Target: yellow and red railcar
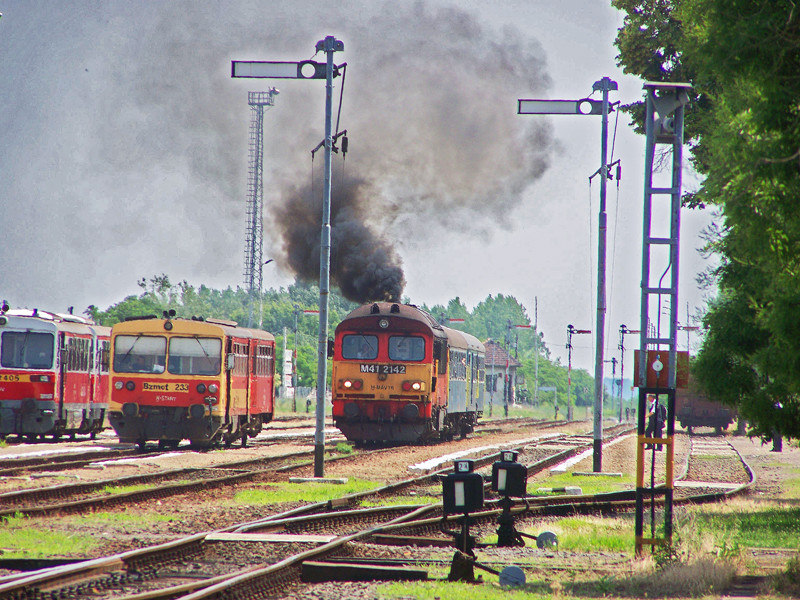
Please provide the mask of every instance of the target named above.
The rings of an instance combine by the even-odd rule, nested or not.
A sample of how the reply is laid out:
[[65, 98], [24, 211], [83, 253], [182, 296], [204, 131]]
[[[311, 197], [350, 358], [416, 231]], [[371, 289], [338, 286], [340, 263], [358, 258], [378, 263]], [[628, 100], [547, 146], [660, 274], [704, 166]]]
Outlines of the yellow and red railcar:
[[212, 319], [195, 319], [142, 317], [130, 319], [113, 326], [111, 336], [111, 360], [109, 421], [122, 442], [135, 443], [142, 449], [148, 441], [157, 441], [161, 447], [176, 446], [185, 438], [196, 445], [207, 446], [221, 442], [229, 445], [238, 439], [245, 445], [248, 437], [255, 437], [274, 415], [274, 337], [265, 331], [238, 327], [234, 322]]
[[332, 386], [333, 416], [335, 424], [349, 440], [357, 442], [415, 442], [435, 438], [448, 439], [471, 432], [483, 411], [484, 391], [484, 345], [472, 335], [442, 326], [428, 313], [412, 305], [380, 302], [358, 307], [336, 327], [333, 355]]
[[5, 304], [0, 312], [0, 437], [15, 435], [31, 441], [50, 435], [57, 439], [64, 435], [89, 434], [94, 437], [103, 427], [108, 404], [108, 363], [110, 328], [99, 326], [89, 320], [75, 315], [52, 313], [35, 309], [8, 310]]

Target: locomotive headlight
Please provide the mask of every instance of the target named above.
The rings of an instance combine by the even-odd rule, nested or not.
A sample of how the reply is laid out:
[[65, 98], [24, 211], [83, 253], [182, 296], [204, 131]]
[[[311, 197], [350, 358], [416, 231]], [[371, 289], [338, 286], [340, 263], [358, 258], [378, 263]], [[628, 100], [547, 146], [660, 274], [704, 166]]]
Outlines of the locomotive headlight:
[[384, 329], [388, 328], [389, 324], [389, 323], [388, 319], [383, 318], [379, 320], [379, 323], [378, 323], [381, 328]]
[[360, 390], [364, 383], [360, 380], [353, 380], [347, 379], [345, 380], [341, 380], [340, 385], [346, 389]]
[[215, 383], [214, 385], [213, 383], [208, 386], [208, 391], [213, 394], [217, 393], [219, 389], [219, 388]]
[[116, 381], [114, 384], [115, 389], [118, 390], [122, 390], [124, 386], [124, 383], [121, 381]]
[[404, 381], [402, 384], [403, 391], [413, 391], [418, 392], [423, 389], [423, 383], [420, 381]]

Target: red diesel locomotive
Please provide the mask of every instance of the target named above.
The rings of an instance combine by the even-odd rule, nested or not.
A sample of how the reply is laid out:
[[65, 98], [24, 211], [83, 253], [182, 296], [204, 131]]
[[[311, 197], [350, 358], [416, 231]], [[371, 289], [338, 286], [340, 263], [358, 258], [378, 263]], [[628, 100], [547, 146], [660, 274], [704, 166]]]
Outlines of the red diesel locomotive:
[[336, 425], [349, 440], [356, 442], [416, 442], [435, 438], [448, 439], [471, 432], [483, 411], [484, 393], [484, 345], [472, 335], [442, 326], [428, 313], [412, 305], [378, 302], [359, 307], [350, 313], [336, 328], [333, 354], [332, 379], [333, 418]]

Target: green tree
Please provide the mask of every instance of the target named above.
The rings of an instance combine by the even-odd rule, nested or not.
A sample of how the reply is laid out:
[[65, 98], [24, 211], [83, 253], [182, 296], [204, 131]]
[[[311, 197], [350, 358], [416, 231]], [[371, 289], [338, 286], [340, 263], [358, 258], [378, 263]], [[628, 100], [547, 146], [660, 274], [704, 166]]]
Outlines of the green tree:
[[693, 371], [711, 397], [738, 406], [740, 413], [751, 422], [751, 432], [767, 440], [776, 430], [790, 437], [800, 438], [800, 233], [800, 212], [795, 208], [800, 192], [800, 103], [800, 13], [793, 1], [695, 0], [614, 0], [614, 6], [626, 12], [625, 23], [617, 38], [620, 62], [628, 72], [663, 81], [692, 81], [695, 98], [687, 113], [687, 130], [694, 167], [705, 177], [700, 190], [684, 199], [687, 206], [714, 206], [720, 218], [705, 249], [718, 255], [719, 265], [708, 277], [717, 287], [718, 295], [710, 304], [704, 322], [707, 332]]

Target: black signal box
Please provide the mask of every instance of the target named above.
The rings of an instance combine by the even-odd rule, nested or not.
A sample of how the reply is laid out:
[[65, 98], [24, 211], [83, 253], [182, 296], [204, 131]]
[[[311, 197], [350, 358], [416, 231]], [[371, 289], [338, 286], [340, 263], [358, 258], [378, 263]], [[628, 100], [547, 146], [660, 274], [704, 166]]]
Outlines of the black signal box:
[[483, 477], [478, 473], [473, 473], [474, 463], [470, 460], [455, 461], [453, 473], [446, 476], [443, 480], [443, 510], [445, 514], [468, 514], [482, 509], [484, 500]]
[[527, 468], [516, 461], [517, 457], [517, 452], [511, 451], [502, 451], [501, 456], [502, 460], [495, 462], [492, 469], [492, 490], [503, 496], [510, 497], [524, 497], [526, 494], [527, 478]]

